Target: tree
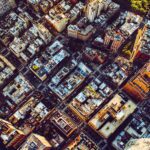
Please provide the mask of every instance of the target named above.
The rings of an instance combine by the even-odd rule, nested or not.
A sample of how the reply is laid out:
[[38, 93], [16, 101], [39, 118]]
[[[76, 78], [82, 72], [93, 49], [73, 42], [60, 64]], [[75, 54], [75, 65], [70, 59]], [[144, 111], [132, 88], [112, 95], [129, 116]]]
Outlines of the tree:
[[149, 11], [150, 7], [150, 0], [129, 0], [131, 4], [131, 7], [135, 10], [143, 13], [147, 13]]

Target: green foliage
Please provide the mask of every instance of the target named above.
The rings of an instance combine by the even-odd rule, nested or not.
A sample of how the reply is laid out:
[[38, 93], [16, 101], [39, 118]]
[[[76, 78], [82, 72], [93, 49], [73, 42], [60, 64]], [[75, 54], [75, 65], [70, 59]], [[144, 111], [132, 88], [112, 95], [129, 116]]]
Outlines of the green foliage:
[[125, 53], [127, 56], [131, 56], [131, 54], [132, 54], [130, 50], [126, 50], [128, 51], [125, 51]]
[[133, 42], [130, 42], [126, 44], [122, 51], [122, 53], [124, 56], [125, 57], [130, 58], [132, 54], [132, 52]]
[[150, 0], [129, 0], [131, 4], [131, 6], [134, 10], [139, 11], [143, 13], [149, 12], [147, 11], [150, 10]]

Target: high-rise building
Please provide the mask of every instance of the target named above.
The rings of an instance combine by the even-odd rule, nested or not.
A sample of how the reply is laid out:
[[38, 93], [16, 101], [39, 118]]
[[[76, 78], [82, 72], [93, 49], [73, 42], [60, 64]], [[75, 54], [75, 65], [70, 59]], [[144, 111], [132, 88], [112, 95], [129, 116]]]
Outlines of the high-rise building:
[[15, 0], [0, 0], [0, 16], [1, 16], [12, 8], [15, 8], [16, 5]]
[[86, 13], [85, 11], [86, 15], [87, 19], [88, 18], [90, 22], [93, 22], [96, 17], [100, 15], [102, 10], [106, 10], [108, 6], [111, 2], [111, 0], [90, 0], [87, 2]]
[[149, 37], [150, 31], [150, 21], [148, 21], [144, 26], [143, 28], [138, 30], [138, 33], [136, 37], [135, 43], [133, 49], [133, 50], [130, 60], [133, 61], [136, 59], [148, 60], [150, 57], [150, 43], [149, 45], [150, 39], [150, 35]]
[[98, 8], [98, 0], [90, 0], [87, 5], [86, 11], [86, 15], [90, 22], [93, 22], [96, 16], [97, 16]]

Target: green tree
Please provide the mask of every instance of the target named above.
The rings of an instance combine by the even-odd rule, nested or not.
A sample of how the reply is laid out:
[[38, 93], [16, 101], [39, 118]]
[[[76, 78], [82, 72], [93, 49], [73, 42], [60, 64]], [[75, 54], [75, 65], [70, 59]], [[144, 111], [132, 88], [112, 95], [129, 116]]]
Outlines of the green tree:
[[129, 0], [131, 4], [131, 6], [134, 10], [144, 13], [148, 12], [149, 9], [150, 11], [150, 0]]

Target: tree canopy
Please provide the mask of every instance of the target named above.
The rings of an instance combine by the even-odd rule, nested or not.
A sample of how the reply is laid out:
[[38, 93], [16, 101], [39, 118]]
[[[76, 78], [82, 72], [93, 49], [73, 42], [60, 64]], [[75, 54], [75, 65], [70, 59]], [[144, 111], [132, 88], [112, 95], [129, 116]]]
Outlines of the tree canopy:
[[129, 0], [131, 4], [131, 6], [134, 10], [139, 11], [143, 13], [147, 13], [148, 11], [149, 9], [150, 11], [150, 0]]

